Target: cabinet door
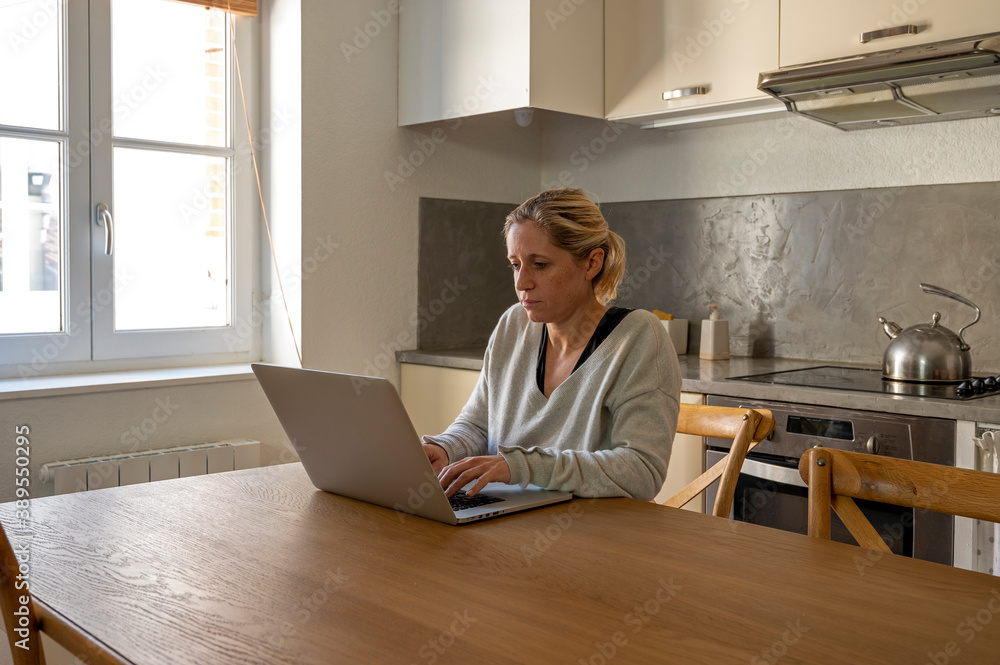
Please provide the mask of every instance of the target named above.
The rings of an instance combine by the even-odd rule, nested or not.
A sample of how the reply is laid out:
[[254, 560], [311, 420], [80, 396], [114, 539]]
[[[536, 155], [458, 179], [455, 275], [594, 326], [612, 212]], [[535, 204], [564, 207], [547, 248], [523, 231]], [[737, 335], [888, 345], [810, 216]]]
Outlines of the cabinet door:
[[461, 412], [476, 385], [480, 372], [472, 370], [430, 366], [407, 363], [402, 363], [401, 368], [401, 379], [400, 384], [401, 398], [418, 436], [439, 434], [447, 428]]
[[455, 0], [423, 0], [400, 6], [398, 54], [398, 124], [404, 126], [529, 106], [530, 48], [530, 3], [526, 0], [498, 2]]
[[[605, 88], [606, 114], [611, 119], [657, 114], [674, 110], [763, 97], [756, 87], [759, 73], [777, 67], [778, 21], [778, 0], [615, 0], [605, 5]], [[672, 91], [676, 97], [664, 101], [663, 95]]]
[[[660, 503], [667, 500], [694, 480], [705, 471], [705, 438], [678, 433], [674, 438], [672, 451], [666, 478], [660, 491], [653, 500]], [[695, 512], [704, 513], [705, 498], [703, 493], [687, 504], [684, 509]], [[681, 403], [705, 404], [705, 396], [701, 394], [681, 393]]]
[[[954, 0], [946, 3], [923, 0], [848, 0], [834, 3], [811, 0], [782, 0], [780, 12], [780, 59], [781, 67], [818, 61], [1000, 31], [1000, 13], [995, 0]], [[917, 33], [887, 36], [861, 43], [861, 34], [901, 26], [915, 26]]]

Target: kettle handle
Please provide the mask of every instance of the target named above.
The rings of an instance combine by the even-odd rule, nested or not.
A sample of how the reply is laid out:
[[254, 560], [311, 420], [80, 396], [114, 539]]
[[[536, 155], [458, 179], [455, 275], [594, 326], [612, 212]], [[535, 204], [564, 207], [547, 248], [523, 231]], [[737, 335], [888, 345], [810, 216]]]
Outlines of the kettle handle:
[[963, 337], [964, 331], [979, 321], [981, 316], [981, 311], [979, 307], [967, 299], [955, 293], [939, 287], [924, 283], [920, 283], [920, 288], [926, 293], [933, 295], [940, 295], [957, 301], [976, 310], [976, 316], [974, 320], [959, 330], [958, 336], [961, 343], [963, 351], [969, 350], [969, 346], [965, 341]]

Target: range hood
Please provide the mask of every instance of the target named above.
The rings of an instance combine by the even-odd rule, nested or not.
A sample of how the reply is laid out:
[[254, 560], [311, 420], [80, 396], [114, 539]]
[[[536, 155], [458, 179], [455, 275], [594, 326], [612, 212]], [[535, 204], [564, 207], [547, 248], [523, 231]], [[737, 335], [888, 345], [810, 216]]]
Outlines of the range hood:
[[758, 88], [784, 102], [788, 110], [845, 130], [863, 129], [978, 117], [1000, 116], [1000, 33], [996, 33], [807, 64], [760, 74]]

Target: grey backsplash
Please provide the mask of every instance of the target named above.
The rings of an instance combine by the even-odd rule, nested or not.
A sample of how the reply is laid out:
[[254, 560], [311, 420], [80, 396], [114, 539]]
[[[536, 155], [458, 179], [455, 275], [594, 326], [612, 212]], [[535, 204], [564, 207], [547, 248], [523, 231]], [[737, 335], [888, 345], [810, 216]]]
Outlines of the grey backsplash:
[[[969, 298], [982, 309], [982, 319], [964, 334], [972, 349], [974, 373], [1000, 372], [1000, 183], [963, 184], [684, 200], [605, 203], [601, 207], [612, 228], [623, 237], [628, 247], [629, 271], [616, 304], [666, 311], [690, 321], [688, 353], [697, 353], [701, 321], [715, 302], [729, 323], [731, 354], [879, 365], [887, 340], [877, 320], [881, 315], [905, 327], [930, 320], [932, 312], [941, 311], [943, 324], [956, 332], [975, 317], [966, 305], [921, 292], [919, 282], [934, 284]], [[420, 201], [420, 311], [428, 313], [418, 339], [421, 348], [451, 348], [485, 344], [499, 314], [516, 300], [500, 234], [504, 217], [515, 205], [426, 199]], [[453, 305], [438, 302], [449, 278], [464, 287]]]
[[517, 205], [512, 204], [421, 198], [419, 202], [418, 313], [418, 347], [424, 349], [445, 349], [485, 345], [498, 319], [506, 308], [517, 302], [502, 234], [504, 219]]

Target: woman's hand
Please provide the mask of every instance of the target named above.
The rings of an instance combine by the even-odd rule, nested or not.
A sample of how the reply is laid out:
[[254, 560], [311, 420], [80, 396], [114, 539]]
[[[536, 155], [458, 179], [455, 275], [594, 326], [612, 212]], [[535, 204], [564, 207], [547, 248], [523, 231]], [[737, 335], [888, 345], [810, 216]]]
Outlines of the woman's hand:
[[466, 491], [467, 496], [473, 496], [477, 493], [489, 482], [510, 483], [510, 467], [501, 455], [490, 455], [486, 456], [468, 457], [447, 466], [439, 473], [438, 477], [447, 496], [451, 496], [468, 483], [478, 479], [477, 483]]
[[449, 457], [444, 448], [436, 444], [423, 443], [422, 445], [425, 453], [430, 461], [435, 472], [439, 474], [449, 464]]

